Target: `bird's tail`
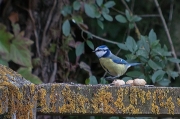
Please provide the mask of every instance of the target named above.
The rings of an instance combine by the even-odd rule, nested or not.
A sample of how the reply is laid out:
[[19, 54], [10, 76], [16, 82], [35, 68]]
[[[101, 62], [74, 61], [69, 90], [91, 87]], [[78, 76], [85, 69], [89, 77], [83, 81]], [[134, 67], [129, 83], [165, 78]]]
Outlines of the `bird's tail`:
[[129, 63], [128, 66], [128, 68], [132, 66], [135, 66], [143, 64], [141, 63]]

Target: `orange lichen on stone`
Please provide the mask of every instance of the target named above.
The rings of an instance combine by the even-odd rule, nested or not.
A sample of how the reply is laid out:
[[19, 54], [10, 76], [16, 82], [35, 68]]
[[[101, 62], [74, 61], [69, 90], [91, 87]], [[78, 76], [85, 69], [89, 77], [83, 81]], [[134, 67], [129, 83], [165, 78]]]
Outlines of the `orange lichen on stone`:
[[87, 113], [87, 112], [90, 108], [90, 104], [89, 99], [85, 97], [82, 95], [81, 96], [78, 92], [78, 94], [76, 94], [76, 110], [75, 108], [76, 113], [84, 113], [82, 114], [86, 113]]
[[170, 114], [174, 114], [175, 105], [174, 104], [172, 100], [172, 99], [171, 95], [167, 100], [165, 104], [165, 108], [168, 108], [168, 113]]
[[157, 114], [159, 114], [159, 107], [154, 103], [151, 104], [151, 109], [152, 113]]
[[180, 98], [175, 99], [177, 100], [177, 103], [179, 107], [180, 105]]
[[151, 109], [152, 113], [157, 114], [159, 114], [159, 107], [160, 106], [156, 105], [156, 98], [157, 98], [156, 94], [158, 90], [155, 90], [152, 95], [152, 100]]
[[[135, 88], [133, 87], [130, 92], [130, 104], [127, 106], [125, 106], [124, 102], [123, 104], [124, 98], [124, 93], [125, 95], [129, 94], [126, 92], [129, 92], [129, 89], [128, 88], [122, 89], [124, 88], [120, 88], [117, 93], [117, 97], [118, 96], [116, 101], [114, 103], [115, 106], [118, 110], [122, 111], [123, 115], [124, 113], [133, 114], [131, 115], [136, 114], [140, 114], [142, 113], [139, 108], [137, 108], [133, 105], [137, 105], [137, 101], [138, 93], [136, 92], [138, 92], [137, 88]], [[142, 95], [140, 94], [138, 95], [140, 96]], [[135, 95], [135, 97], [132, 96]], [[135, 98], [137, 99], [133, 99], [134, 98]]]
[[133, 114], [131, 115], [136, 114], [142, 114], [142, 113], [139, 108], [135, 108], [135, 105], [134, 107], [131, 103], [130, 105], [126, 107], [126, 113]]
[[110, 104], [113, 104], [114, 100], [113, 101], [112, 93], [107, 91], [106, 92], [107, 87], [103, 87], [99, 89], [98, 88], [97, 92], [94, 92], [94, 96], [93, 94], [91, 101], [92, 102], [91, 104], [93, 105], [91, 105], [93, 109], [93, 113], [101, 113], [112, 114], [116, 111], [115, 110]]
[[71, 91], [69, 86], [64, 86], [66, 87], [62, 90], [61, 94], [62, 94], [63, 101], [62, 104], [64, 104], [60, 107], [59, 108], [59, 112], [62, 113], [71, 113], [75, 112], [75, 102], [76, 104], [75, 99], [75, 92]]
[[137, 96], [138, 92], [138, 89], [135, 87], [131, 88], [130, 89], [130, 103], [134, 105], [137, 105], [137, 101], [138, 95]]
[[55, 104], [57, 100], [56, 96], [57, 96], [55, 93], [56, 85], [51, 85], [50, 101], [51, 109], [53, 112], [56, 112], [56, 108]]
[[38, 102], [39, 100], [38, 106], [42, 108], [42, 110], [40, 111], [45, 112], [49, 112], [48, 108], [49, 110], [49, 108], [46, 103], [46, 93], [47, 93], [45, 89], [41, 88], [43, 89], [39, 89], [38, 94]]
[[[9, 115], [7, 115], [7, 119], [9, 117], [10, 119], [10, 115], [15, 114], [16, 114], [16, 118], [20, 119], [31, 118], [29, 119], [33, 118], [33, 114], [31, 114], [34, 106], [32, 99], [33, 99], [33, 96], [37, 96], [35, 94], [35, 92], [31, 92], [31, 94], [25, 90], [33, 89], [34, 85], [22, 78], [22, 76], [11, 69], [5, 66], [1, 65], [0, 66], [0, 86], [3, 86], [8, 87], [8, 110]], [[32, 97], [27, 100], [27, 98], [31, 95]]]
[[5, 113], [3, 111], [7, 109], [8, 101], [7, 102], [8, 98], [9, 97], [7, 97], [9, 93], [7, 89], [8, 88], [3, 87], [5, 86], [0, 86], [1, 91], [0, 104], [0, 114], [1, 114]]
[[146, 92], [144, 90], [140, 89], [138, 89], [138, 96], [141, 100], [141, 103], [145, 103], [145, 99], [146, 101], [145, 96]]
[[117, 92], [117, 98], [115, 102], [114, 100], [114, 104], [117, 108], [117, 109], [122, 111], [122, 113], [125, 113], [126, 111], [123, 101], [124, 97], [123, 96], [124, 92], [123, 94], [124, 89], [122, 88], [120, 88]]
[[148, 90], [146, 93], [146, 99], [149, 100], [151, 99], [151, 92]]

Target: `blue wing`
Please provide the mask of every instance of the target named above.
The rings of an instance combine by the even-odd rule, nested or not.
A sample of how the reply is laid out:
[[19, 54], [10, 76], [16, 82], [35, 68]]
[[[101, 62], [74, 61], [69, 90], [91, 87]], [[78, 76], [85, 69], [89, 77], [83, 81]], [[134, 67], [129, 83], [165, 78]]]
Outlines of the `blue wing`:
[[113, 54], [111, 54], [110, 59], [111, 57], [112, 61], [118, 64], [127, 64], [129, 62], [127, 62], [123, 59], [118, 57]]
[[112, 59], [112, 61], [118, 64], [126, 64], [128, 63], [124, 60], [120, 58], [121, 59]]

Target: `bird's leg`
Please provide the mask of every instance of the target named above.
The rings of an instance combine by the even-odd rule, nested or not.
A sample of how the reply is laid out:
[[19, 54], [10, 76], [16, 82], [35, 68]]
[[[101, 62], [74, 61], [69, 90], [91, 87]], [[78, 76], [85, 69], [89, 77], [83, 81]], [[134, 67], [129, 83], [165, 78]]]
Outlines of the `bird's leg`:
[[115, 81], [113, 80], [119, 78], [119, 76], [113, 76], [115, 77], [111, 76], [109, 76], [104, 78], [108, 81]]

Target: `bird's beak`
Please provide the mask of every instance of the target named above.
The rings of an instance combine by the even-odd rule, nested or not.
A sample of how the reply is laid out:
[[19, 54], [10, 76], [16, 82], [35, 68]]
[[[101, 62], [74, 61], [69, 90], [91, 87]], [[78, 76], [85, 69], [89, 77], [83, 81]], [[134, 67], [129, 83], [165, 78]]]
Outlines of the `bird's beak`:
[[97, 52], [95, 50], [91, 52]]

